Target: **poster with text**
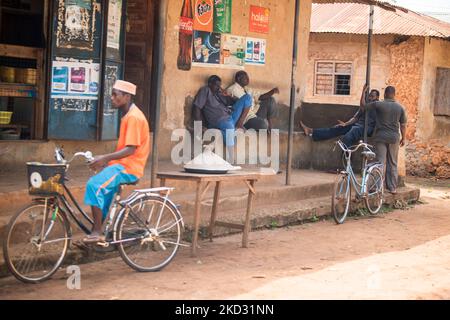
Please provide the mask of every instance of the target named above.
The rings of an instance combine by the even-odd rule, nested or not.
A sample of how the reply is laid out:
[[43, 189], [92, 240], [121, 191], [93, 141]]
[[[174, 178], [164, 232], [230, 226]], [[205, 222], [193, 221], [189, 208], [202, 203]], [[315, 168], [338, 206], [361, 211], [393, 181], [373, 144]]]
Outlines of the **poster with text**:
[[222, 47], [221, 60], [221, 64], [232, 66], [243, 66], [245, 58], [245, 51], [246, 41], [244, 37], [237, 36], [226, 34], [222, 34]]
[[121, 27], [122, 9], [122, 0], [110, 0], [109, 4], [108, 13], [108, 26], [107, 43], [107, 47], [118, 50], [120, 46]]
[[246, 44], [245, 63], [248, 64], [261, 65], [265, 65], [266, 61], [266, 40], [264, 39], [252, 38], [246, 38]]
[[193, 57], [192, 61], [195, 63], [216, 64], [220, 64], [221, 35], [218, 33], [214, 33], [199, 31], [194, 31], [193, 48]]
[[70, 62], [54, 61], [52, 68], [51, 98], [80, 99], [97, 100], [99, 91], [100, 67], [99, 63], [86, 63]]
[[213, 32], [213, 25], [214, 9], [213, 0], [195, 0], [194, 11], [194, 27], [193, 25], [194, 30], [209, 32]]
[[214, 32], [221, 33], [231, 33], [232, 15], [232, 0], [214, 0]]
[[256, 6], [250, 6], [250, 12], [249, 31], [252, 32], [261, 33], [265, 33], [265, 34], [269, 33], [269, 22], [270, 10], [271, 9], [262, 7]]

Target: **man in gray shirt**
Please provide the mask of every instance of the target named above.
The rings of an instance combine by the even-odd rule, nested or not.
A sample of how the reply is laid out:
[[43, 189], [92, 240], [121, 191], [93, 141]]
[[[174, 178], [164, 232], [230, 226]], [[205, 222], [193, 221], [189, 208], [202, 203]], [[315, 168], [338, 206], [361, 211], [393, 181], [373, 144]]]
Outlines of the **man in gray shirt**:
[[385, 167], [385, 178], [387, 190], [392, 193], [396, 193], [398, 181], [398, 171], [397, 166], [399, 146], [403, 146], [405, 141], [405, 136], [407, 117], [404, 109], [402, 105], [395, 101], [395, 88], [389, 85], [385, 90], [383, 101], [369, 103], [365, 105], [360, 105], [364, 109], [375, 109], [376, 113], [376, 126], [374, 138], [377, 156], [377, 158]]
[[201, 121], [205, 118], [206, 126], [210, 129], [214, 128], [221, 130], [228, 152], [230, 163], [234, 162], [235, 129], [242, 129], [246, 118], [252, 104], [252, 97], [247, 93], [237, 100], [228, 95], [221, 87], [221, 80], [219, 76], [214, 75], [208, 78], [208, 85], [201, 88], [198, 92], [193, 103], [193, 113], [194, 121]]

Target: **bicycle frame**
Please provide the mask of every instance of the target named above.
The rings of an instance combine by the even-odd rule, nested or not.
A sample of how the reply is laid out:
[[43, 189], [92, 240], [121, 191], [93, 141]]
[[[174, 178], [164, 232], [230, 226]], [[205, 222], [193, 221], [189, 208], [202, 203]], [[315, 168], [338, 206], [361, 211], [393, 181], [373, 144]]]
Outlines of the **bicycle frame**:
[[[351, 165], [351, 157], [354, 152], [360, 148], [361, 144], [356, 147], [355, 149], [351, 150], [346, 148], [341, 141], [337, 141], [339, 145], [344, 152], [344, 155], [346, 160], [346, 164], [345, 171], [341, 172], [349, 176], [348, 183], [349, 184], [351, 183], [354, 189], [358, 196], [363, 198], [368, 196], [366, 188], [366, 180], [369, 173], [376, 168], [382, 169], [383, 166], [378, 163], [367, 164], [367, 158], [364, 158], [364, 163], [362, 173], [362, 178], [360, 184], [358, 181]], [[363, 145], [370, 150], [365, 144]], [[347, 185], [347, 188], [351, 186]]]
[[367, 173], [367, 166], [364, 166], [364, 168], [362, 172], [362, 178], [361, 183], [358, 181], [351, 165], [351, 153], [349, 152], [348, 151], [348, 155], [349, 156], [345, 155], [346, 159], [346, 165], [345, 172], [349, 177], [348, 183], [350, 184], [351, 183], [355, 191], [358, 195], [359, 196], [365, 196], [365, 189]]

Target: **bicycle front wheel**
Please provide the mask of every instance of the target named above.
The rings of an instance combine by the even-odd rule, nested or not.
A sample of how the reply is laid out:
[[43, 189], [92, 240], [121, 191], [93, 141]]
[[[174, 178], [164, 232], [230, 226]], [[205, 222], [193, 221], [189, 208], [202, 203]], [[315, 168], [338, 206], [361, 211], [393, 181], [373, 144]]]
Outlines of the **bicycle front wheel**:
[[332, 209], [333, 218], [337, 224], [342, 224], [345, 220], [348, 213], [350, 207], [351, 193], [351, 188], [349, 178], [346, 174], [340, 174], [336, 180], [334, 186], [331, 205]]
[[147, 272], [158, 271], [167, 266], [176, 254], [181, 240], [182, 226], [182, 218], [176, 208], [170, 202], [164, 202], [164, 198], [156, 196], [148, 196], [136, 200], [129, 205], [129, 210], [123, 213], [119, 218], [117, 226], [117, 231], [118, 250], [123, 260], [132, 268], [141, 272]]
[[383, 203], [383, 198], [384, 184], [382, 171], [376, 168], [369, 172], [367, 176], [366, 183], [366, 191], [365, 204], [368, 210], [372, 214], [377, 214], [381, 208]]
[[27, 283], [37, 283], [46, 280], [56, 272], [63, 261], [69, 245], [70, 239], [70, 229], [66, 217], [57, 209], [53, 206], [38, 203], [34, 203], [17, 213], [11, 220], [7, 228], [6, 236], [3, 245], [4, 256], [6, 264], [10, 272], [18, 279]]

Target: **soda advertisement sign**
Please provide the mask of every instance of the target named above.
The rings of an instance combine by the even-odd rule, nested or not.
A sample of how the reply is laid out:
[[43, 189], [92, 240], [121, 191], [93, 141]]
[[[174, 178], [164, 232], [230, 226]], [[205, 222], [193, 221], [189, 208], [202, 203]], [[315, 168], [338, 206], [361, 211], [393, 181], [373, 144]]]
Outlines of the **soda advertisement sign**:
[[220, 64], [221, 35], [217, 33], [212, 33], [201, 31], [194, 31], [193, 50], [193, 57], [192, 59], [194, 63], [207, 64]]
[[193, 28], [193, 12], [192, 7], [191, 0], [183, 0], [179, 23], [179, 53], [177, 59], [177, 68], [180, 70], [189, 71], [191, 68], [191, 61], [192, 57], [191, 54], [192, 50]]
[[249, 30], [250, 32], [263, 33], [268, 34], [269, 32], [269, 22], [270, 10], [271, 9], [262, 7], [254, 6], [250, 6], [250, 15]]
[[245, 46], [246, 42], [244, 37], [237, 36], [226, 34], [222, 34], [222, 46], [221, 63], [225, 65], [234, 66], [243, 66], [245, 57]]
[[223, 33], [231, 33], [232, 15], [232, 0], [214, 0], [214, 32]]
[[194, 30], [212, 32], [213, 30], [214, 7], [213, 0], [195, 0], [194, 11]]
[[246, 43], [245, 64], [261, 65], [265, 65], [266, 61], [266, 39], [248, 38], [246, 39], [247, 45]]

